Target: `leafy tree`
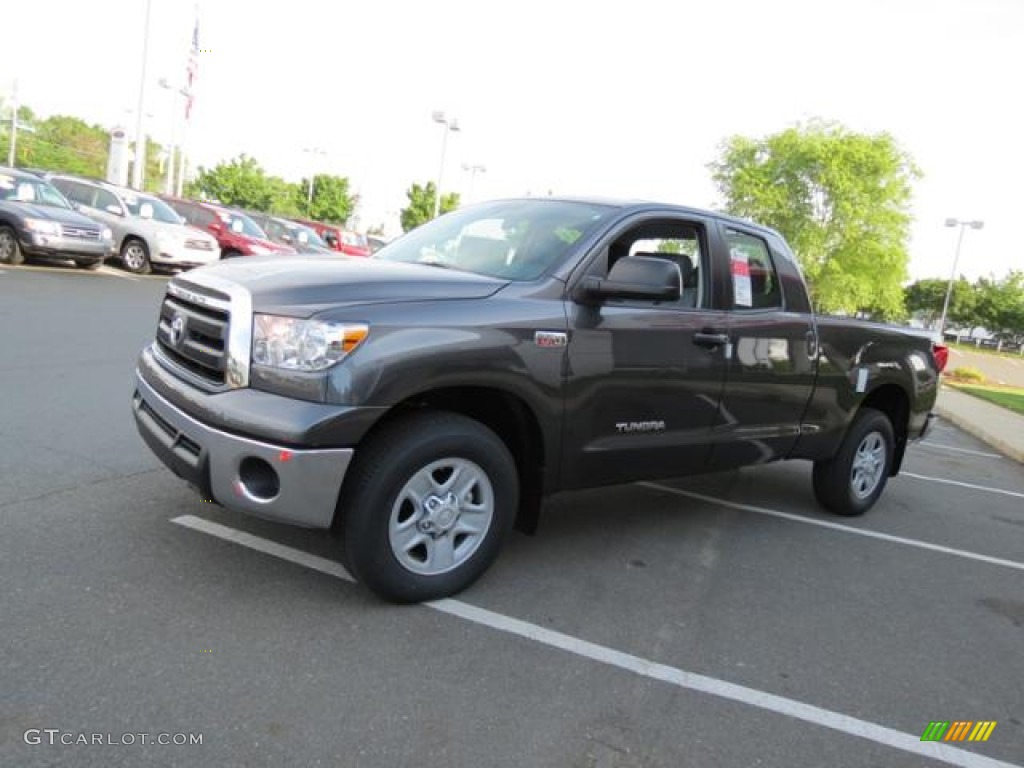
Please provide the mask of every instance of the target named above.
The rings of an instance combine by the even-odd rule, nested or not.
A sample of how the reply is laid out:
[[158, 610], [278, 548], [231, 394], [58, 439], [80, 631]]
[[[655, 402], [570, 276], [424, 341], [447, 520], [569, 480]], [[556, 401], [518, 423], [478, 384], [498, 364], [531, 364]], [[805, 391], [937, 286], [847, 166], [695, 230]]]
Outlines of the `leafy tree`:
[[[110, 139], [108, 130], [99, 125], [87, 123], [73, 116], [54, 115], [41, 121], [29, 107], [22, 105], [19, 109], [19, 122], [32, 125], [33, 131], [19, 131], [16, 149], [15, 165], [22, 167], [32, 167], [98, 178], [105, 178]], [[165, 177], [160, 165], [161, 146], [151, 141], [147, 143], [146, 188], [152, 190], [162, 189]], [[10, 131], [5, 131], [0, 140], [0, 156], [5, 163], [9, 151]]]
[[287, 183], [268, 175], [254, 158], [241, 154], [236, 158], [209, 169], [200, 167], [194, 182], [187, 186], [187, 193], [193, 196], [217, 200], [226, 205], [262, 211], [272, 211], [276, 205], [283, 208], [286, 198], [294, 199], [296, 192]]
[[947, 282], [940, 279], [930, 278], [916, 281], [905, 288], [904, 292], [905, 306], [912, 313], [920, 315], [923, 322], [929, 327], [935, 325], [941, 317], [941, 313], [947, 288]]
[[312, 206], [308, 202], [308, 191], [309, 179], [305, 177], [299, 185], [299, 193], [302, 211], [310, 218], [327, 223], [344, 224], [353, 213], [358, 197], [351, 192], [349, 178], [324, 174], [316, 174], [313, 178], [313, 189]]
[[728, 212], [774, 227], [784, 235], [800, 261], [816, 305], [821, 311], [854, 313], [868, 311], [883, 318], [902, 315], [903, 285], [907, 277], [910, 185], [919, 174], [911, 160], [888, 134], [866, 135], [851, 132], [836, 124], [814, 121], [758, 140], [734, 135], [722, 145], [719, 158], [709, 165]]
[[1000, 281], [990, 278], [980, 278], [974, 285], [975, 302], [974, 311], [976, 323], [1005, 338], [1016, 340], [1024, 336], [1024, 272], [1014, 271]]
[[[432, 219], [433, 215], [436, 192], [436, 186], [432, 181], [424, 185], [413, 183], [406, 193], [409, 201], [409, 205], [400, 211], [400, 220], [403, 231], [407, 232]], [[456, 209], [459, 205], [459, 195], [455, 192], [441, 195], [440, 213], [443, 214]]]

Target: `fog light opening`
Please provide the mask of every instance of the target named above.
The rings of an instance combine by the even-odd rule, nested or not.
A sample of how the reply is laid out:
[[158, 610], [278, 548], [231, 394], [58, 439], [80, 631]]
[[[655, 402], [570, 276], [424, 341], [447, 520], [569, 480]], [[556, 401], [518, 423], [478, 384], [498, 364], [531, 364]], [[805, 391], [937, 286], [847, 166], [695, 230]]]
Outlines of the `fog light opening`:
[[246, 494], [259, 501], [270, 501], [278, 495], [280, 488], [280, 482], [278, 474], [268, 462], [260, 458], [248, 457], [242, 460], [239, 469], [239, 480]]

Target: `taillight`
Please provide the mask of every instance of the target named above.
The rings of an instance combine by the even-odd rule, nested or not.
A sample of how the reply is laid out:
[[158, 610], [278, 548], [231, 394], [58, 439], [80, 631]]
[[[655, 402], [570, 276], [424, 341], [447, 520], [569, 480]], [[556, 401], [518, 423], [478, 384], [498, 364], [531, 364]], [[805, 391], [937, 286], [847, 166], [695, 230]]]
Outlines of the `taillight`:
[[932, 350], [934, 359], [939, 372], [943, 372], [948, 363], [949, 349], [946, 345], [935, 343]]

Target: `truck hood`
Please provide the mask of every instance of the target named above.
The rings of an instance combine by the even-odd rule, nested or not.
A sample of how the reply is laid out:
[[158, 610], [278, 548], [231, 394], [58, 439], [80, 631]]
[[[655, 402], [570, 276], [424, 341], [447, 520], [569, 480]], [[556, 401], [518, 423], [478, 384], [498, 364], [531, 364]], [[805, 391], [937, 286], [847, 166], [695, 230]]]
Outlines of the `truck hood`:
[[304, 317], [341, 306], [412, 301], [486, 298], [507, 285], [508, 281], [464, 272], [417, 264], [408, 264], [358, 257], [298, 255], [286, 257], [249, 257], [193, 270], [174, 279], [181, 287], [222, 288], [225, 282], [241, 286], [251, 294], [253, 311]]

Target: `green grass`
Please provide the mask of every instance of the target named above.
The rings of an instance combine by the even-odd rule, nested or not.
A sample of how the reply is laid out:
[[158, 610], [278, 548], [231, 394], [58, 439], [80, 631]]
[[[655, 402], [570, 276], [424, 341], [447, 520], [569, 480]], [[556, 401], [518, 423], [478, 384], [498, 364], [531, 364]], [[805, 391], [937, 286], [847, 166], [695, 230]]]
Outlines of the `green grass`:
[[968, 385], [957, 384], [954, 389], [988, 401], [1018, 413], [1024, 415], [1024, 389], [990, 386]]

